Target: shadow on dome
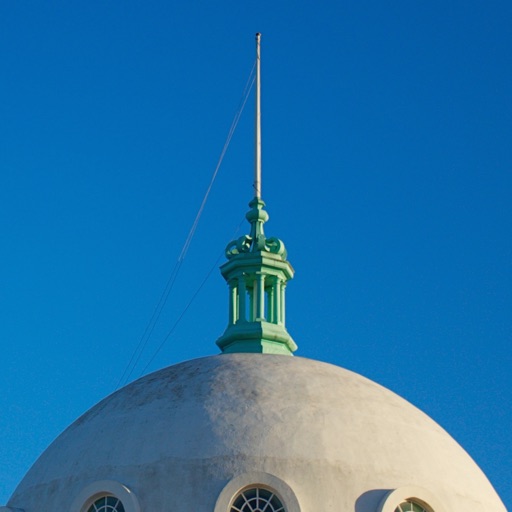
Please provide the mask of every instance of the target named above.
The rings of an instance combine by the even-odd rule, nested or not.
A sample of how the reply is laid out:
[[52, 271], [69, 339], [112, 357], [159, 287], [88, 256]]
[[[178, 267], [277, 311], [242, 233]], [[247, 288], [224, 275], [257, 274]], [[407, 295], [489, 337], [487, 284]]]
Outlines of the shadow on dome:
[[376, 490], [371, 490], [364, 493], [356, 500], [355, 507], [355, 512], [376, 512], [379, 506], [383, 499], [391, 490], [389, 489], [374, 489]]

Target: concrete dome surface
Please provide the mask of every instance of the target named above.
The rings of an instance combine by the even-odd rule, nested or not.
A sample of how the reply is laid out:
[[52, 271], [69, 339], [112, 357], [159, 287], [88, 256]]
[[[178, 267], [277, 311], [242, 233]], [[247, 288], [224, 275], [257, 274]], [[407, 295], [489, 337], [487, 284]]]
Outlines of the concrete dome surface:
[[219, 497], [230, 493], [239, 486], [262, 483], [272, 487], [272, 481], [250, 482], [261, 474], [287, 485], [296, 502], [291, 506], [285, 490], [277, 489], [289, 511], [318, 512], [376, 512], [395, 508], [399, 504], [383, 506], [386, 494], [401, 488], [425, 489], [426, 497], [418, 496], [435, 512], [506, 510], [483, 473], [462, 448], [434, 421], [402, 398], [368, 379], [333, 365], [296, 357], [256, 354], [225, 354], [190, 361], [166, 368], [144, 377], [109, 396], [83, 415], [58, 437], [34, 464], [11, 497], [8, 506], [30, 512], [62, 509], [83, 512], [83, 491], [98, 481], [118, 481], [133, 493], [141, 511], [151, 510], [181, 512], [230, 510]]

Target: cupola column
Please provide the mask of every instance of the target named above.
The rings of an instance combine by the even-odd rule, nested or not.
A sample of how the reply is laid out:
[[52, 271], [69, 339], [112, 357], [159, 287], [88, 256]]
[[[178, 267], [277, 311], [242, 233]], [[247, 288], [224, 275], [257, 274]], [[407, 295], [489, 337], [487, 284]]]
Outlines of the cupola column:
[[238, 295], [237, 284], [237, 280], [230, 280], [229, 283], [229, 325], [235, 324], [238, 319], [238, 300], [237, 293]]
[[257, 272], [255, 282], [256, 308], [256, 312], [255, 321], [261, 321], [265, 320], [265, 275], [261, 272]]
[[247, 293], [246, 289], [245, 276], [241, 274], [238, 278], [238, 312], [237, 323], [243, 322], [247, 322], [246, 313], [247, 309], [246, 302]]
[[271, 276], [266, 281], [269, 282], [269, 286], [267, 286], [267, 290], [268, 300], [267, 304], [268, 312], [268, 321], [272, 323], [277, 324], [278, 323], [278, 319], [276, 307], [276, 287], [277, 279], [275, 276]]
[[273, 305], [274, 313], [274, 323], [278, 324], [282, 324], [281, 317], [281, 283], [280, 279], [276, 277], [274, 282], [273, 291], [274, 301]]
[[286, 285], [283, 281], [279, 283], [280, 287], [280, 324], [284, 326], [285, 326], [286, 317], [285, 298], [285, 291]]

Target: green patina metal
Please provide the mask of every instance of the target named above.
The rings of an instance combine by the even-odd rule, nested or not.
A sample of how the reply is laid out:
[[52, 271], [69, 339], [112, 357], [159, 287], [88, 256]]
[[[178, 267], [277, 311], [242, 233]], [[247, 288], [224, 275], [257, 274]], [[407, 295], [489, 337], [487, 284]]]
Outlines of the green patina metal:
[[229, 243], [226, 249], [227, 262], [220, 267], [221, 272], [229, 287], [229, 319], [227, 328], [217, 343], [223, 353], [244, 352], [282, 354], [291, 355], [298, 348], [285, 326], [285, 290], [288, 280], [293, 278], [294, 271], [287, 259], [287, 253], [283, 242], [276, 238], [266, 238], [263, 226], [269, 217], [264, 209], [265, 203], [256, 196], [249, 204], [251, 208], [245, 216], [251, 225], [250, 235], [245, 235]]
[[255, 160], [254, 199], [249, 203], [250, 209], [246, 216], [251, 226], [250, 234], [230, 242], [226, 248], [227, 261], [220, 268], [222, 274], [229, 286], [229, 318], [228, 325], [223, 335], [216, 341], [223, 353], [243, 352], [281, 354], [291, 355], [298, 348], [285, 328], [285, 290], [287, 281], [293, 278], [294, 271], [287, 259], [285, 247], [282, 241], [276, 238], [266, 238], [264, 231], [264, 223], [270, 218], [264, 209], [265, 205], [261, 198], [261, 146], [260, 73], [260, 45], [261, 33], [256, 35], [256, 73]]

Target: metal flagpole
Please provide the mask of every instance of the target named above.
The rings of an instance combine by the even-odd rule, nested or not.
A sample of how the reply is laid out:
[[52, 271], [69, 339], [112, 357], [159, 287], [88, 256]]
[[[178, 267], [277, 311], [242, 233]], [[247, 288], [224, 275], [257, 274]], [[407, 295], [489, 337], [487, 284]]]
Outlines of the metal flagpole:
[[256, 85], [255, 116], [255, 163], [254, 182], [255, 196], [257, 199], [261, 199], [261, 104], [260, 91], [261, 87], [260, 68], [260, 48], [261, 34], [257, 32], [256, 37]]

